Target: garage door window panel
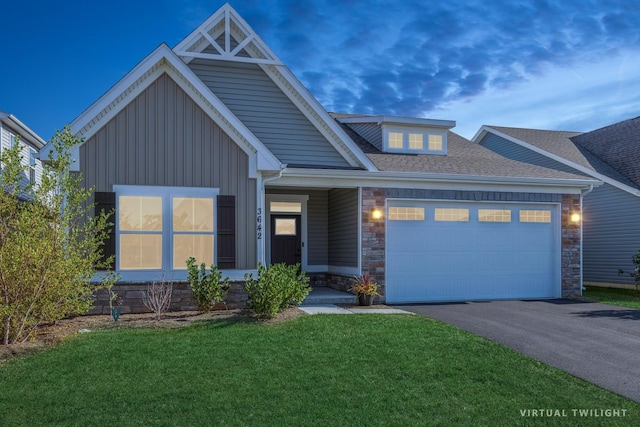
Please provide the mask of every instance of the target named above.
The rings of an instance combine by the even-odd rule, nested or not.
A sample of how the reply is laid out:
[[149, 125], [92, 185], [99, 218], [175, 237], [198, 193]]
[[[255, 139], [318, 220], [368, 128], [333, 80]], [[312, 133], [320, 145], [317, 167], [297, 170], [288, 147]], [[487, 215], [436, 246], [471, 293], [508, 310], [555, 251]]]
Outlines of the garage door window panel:
[[511, 222], [511, 210], [499, 209], [478, 209], [478, 220], [481, 222], [498, 222], [507, 223]]
[[469, 209], [461, 208], [435, 208], [435, 221], [444, 222], [469, 222]]
[[425, 221], [425, 209], [420, 207], [390, 207], [389, 209], [388, 216], [389, 220], [394, 221]]
[[551, 210], [520, 210], [519, 216], [520, 222], [525, 223], [551, 223]]

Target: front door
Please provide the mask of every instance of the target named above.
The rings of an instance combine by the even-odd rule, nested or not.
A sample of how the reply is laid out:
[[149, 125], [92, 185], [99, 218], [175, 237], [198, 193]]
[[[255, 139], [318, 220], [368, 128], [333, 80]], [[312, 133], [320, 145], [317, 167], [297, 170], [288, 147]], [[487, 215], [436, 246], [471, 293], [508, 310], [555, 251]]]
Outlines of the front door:
[[282, 263], [290, 265], [301, 263], [301, 215], [271, 214], [271, 264]]

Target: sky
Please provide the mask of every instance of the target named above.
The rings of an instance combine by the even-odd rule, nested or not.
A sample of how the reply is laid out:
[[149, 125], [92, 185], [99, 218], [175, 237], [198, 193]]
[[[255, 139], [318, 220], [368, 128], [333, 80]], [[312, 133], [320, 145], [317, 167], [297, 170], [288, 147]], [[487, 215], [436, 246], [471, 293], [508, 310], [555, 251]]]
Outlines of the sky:
[[[640, 115], [640, 0], [421, 0], [360, 1], [354, 0], [235, 0], [230, 3], [329, 112], [408, 116], [457, 121], [454, 131], [470, 139], [483, 124], [556, 130], [589, 131]], [[0, 11], [0, 110], [13, 114], [45, 140], [72, 121], [162, 42], [173, 47], [226, 2], [222, 1], [110, 0], [105, 2], [32, 0], [4, 2]]]

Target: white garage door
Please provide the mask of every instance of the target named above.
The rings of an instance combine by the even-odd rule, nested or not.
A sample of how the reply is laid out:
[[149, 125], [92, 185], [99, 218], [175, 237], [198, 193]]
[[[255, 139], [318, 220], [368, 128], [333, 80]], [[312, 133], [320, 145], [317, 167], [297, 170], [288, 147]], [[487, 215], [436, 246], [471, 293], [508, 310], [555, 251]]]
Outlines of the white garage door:
[[391, 303], [501, 299], [547, 298], [560, 297], [560, 247], [559, 206], [551, 204], [471, 203], [389, 200], [387, 208], [386, 264], [386, 300]]

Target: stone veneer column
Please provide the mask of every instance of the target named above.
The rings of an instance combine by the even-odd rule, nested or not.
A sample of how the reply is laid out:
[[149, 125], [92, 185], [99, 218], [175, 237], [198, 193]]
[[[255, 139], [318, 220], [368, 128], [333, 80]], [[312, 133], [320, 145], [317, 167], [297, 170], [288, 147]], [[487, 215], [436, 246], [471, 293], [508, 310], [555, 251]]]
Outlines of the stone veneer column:
[[378, 188], [362, 188], [362, 269], [363, 273], [368, 273], [379, 285], [379, 293], [384, 296], [385, 294], [385, 230], [386, 212], [381, 219], [374, 220], [371, 216], [371, 211], [375, 208], [379, 208], [384, 214], [385, 210], [385, 206], [386, 190]]
[[581, 222], [571, 222], [571, 214], [576, 213], [582, 215], [580, 207], [580, 195], [563, 195], [562, 202], [561, 225], [562, 230], [561, 263], [562, 296], [565, 297], [581, 295], [581, 243]]

